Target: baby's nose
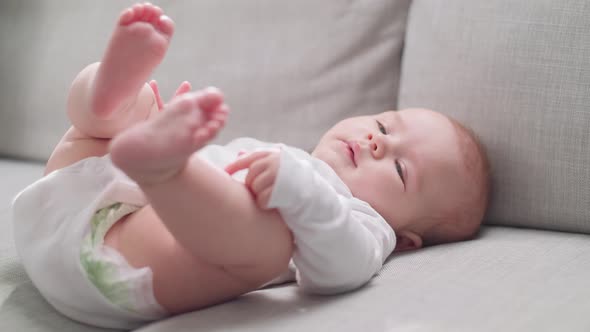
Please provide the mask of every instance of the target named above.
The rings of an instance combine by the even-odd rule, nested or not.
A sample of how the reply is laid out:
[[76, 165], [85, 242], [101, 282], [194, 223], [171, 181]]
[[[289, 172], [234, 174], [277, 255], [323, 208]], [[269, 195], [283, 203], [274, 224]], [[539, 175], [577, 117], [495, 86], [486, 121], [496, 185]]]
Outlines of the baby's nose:
[[373, 152], [377, 151], [378, 147], [376, 143], [374, 142], [370, 142], [369, 145], [369, 149]]
[[382, 139], [378, 139], [380, 137], [370, 134], [366, 137], [369, 139], [368, 144], [368, 148], [373, 156], [374, 158], [379, 159], [383, 157], [385, 153], [385, 148], [384, 143]]

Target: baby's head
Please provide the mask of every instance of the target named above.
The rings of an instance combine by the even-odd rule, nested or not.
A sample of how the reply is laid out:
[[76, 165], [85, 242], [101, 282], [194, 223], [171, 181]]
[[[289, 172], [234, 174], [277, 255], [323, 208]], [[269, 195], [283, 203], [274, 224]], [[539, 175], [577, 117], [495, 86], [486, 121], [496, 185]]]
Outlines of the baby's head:
[[349, 188], [354, 196], [367, 202], [381, 214], [396, 232], [397, 240], [396, 250], [416, 249], [424, 246], [470, 239], [477, 233], [486, 209], [490, 184], [488, 163], [484, 150], [473, 133], [451, 118], [428, 109], [408, 109], [399, 111], [389, 111], [375, 115], [348, 118], [335, 125], [323, 136], [312, 155], [329, 164]]

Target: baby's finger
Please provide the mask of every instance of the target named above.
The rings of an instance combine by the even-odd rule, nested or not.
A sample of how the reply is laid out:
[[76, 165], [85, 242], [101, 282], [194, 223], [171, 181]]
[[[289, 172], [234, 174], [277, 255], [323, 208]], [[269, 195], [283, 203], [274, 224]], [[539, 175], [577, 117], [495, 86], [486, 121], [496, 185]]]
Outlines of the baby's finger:
[[244, 169], [249, 168], [252, 163], [263, 156], [260, 152], [256, 152], [244, 155], [243, 155], [238, 158], [234, 161], [225, 167], [225, 171], [230, 174], [232, 174], [236, 172]]
[[248, 172], [245, 179], [245, 185], [253, 191], [253, 194], [257, 192], [253, 190], [252, 185], [255, 179], [259, 177], [266, 169], [266, 164], [263, 159], [256, 159], [250, 166]]
[[268, 204], [270, 200], [270, 197], [272, 193], [272, 186], [269, 187], [265, 189], [256, 196], [256, 201], [258, 206], [262, 209], [268, 209]]
[[272, 187], [275, 181], [276, 173], [273, 172], [267, 169], [253, 179], [250, 187], [253, 192], [258, 195], [262, 192], [268, 187]]
[[225, 171], [230, 174], [232, 174], [241, 170], [246, 169], [247, 169], [252, 162], [253, 162], [253, 158], [248, 158], [251, 156], [249, 155], [243, 155], [238, 158], [229, 164], [225, 167]]

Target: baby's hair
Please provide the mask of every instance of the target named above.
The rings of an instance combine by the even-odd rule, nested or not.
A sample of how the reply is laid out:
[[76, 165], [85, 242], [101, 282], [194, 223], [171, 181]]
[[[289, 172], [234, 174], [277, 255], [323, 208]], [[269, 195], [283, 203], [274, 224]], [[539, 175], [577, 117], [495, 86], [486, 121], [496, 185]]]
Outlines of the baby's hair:
[[452, 118], [447, 116], [455, 129], [468, 183], [474, 183], [463, 191], [462, 198], [459, 203], [450, 210], [443, 212], [443, 217], [438, 217], [433, 226], [423, 234], [423, 241], [425, 246], [451, 242], [468, 240], [475, 237], [483, 220], [489, 201], [491, 186], [490, 166], [485, 148], [474, 131]]

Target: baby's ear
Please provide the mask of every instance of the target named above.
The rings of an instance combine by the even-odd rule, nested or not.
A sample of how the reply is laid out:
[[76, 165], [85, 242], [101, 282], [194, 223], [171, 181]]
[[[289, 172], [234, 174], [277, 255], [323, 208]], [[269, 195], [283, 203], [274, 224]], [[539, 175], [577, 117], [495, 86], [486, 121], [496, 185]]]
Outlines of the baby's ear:
[[423, 242], [421, 236], [413, 232], [409, 231], [401, 231], [396, 233], [396, 246], [394, 251], [405, 251], [418, 249], [423, 246]]

